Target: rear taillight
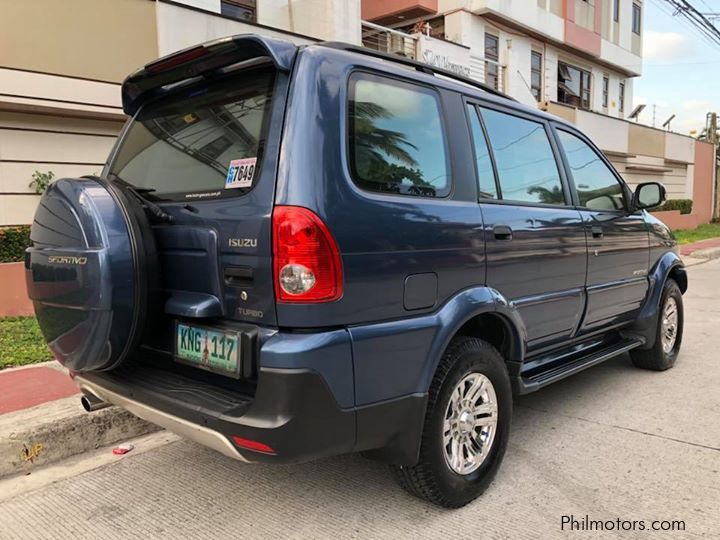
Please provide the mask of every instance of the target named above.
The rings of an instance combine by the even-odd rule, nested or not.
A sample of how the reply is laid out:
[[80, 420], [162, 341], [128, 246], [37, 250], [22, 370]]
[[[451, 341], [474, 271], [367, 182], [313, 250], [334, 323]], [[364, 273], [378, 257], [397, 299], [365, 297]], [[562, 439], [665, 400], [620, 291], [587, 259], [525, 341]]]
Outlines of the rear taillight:
[[317, 215], [305, 208], [293, 206], [276, 206], [273, 215], [273, 263], [275, 282], [276, 297], [279, 302], [312, 303], [335, 301], [341, 297], [343, 292], [343, 278], [340, 254], [336, 243], [327, 227]]

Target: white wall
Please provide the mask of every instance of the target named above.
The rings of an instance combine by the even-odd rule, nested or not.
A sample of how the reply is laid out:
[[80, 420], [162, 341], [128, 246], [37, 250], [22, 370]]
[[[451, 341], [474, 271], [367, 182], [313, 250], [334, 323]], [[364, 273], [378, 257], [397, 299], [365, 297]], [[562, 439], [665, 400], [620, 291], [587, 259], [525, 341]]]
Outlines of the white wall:
[[538, 7], [536, 0], [460, 0], [456, 1], [440, 0], [439, 7], [440, 12], [449, 9], [465, 8], [473, 12], [482, 13], [493, 11], [509, 18], [517, 23], [542, 33], [561, 42], [564, 38], [564, 20], [560, 17], [547, 10]]
[[[189, 10], [171, 4], [157, 3], [158, 40], [160, 56], [203, 42], [232, 35], [246, 33], [259, 33], [258, 27], [250, 24]], [[312, 43], [311, 40], [288, 34], [281, 31], [262, 29], [262, 34], [293, 42], [300, 45]]]
[[217, 13], [221, 13], [221, 0], [173, 0], [178, 3], [185, 4], [189, 6]]
[[[202, 42], [239, 33], [255, 33], [288, 40], [298, 44], [309, 44], [315, 39], [343, 41], [360, 45], [361, 39], [360, 14], [361, 0], [257, 0], [257, 24], [273, 28], [263, 28], [259, 26], [212, 15], [221, 12], [220, 0], [181, 0], [181, 3], [202, 9], [212, 13], [204, 14], [161, 2], [157, 2], [159, 50], [162, 55]], [[309, 37], [305, 38], [293, 34], [298, 34]]]
[[84, 119], [45, 115], [10, 112], [0, 112], [0, 226], [30, 224], [39, 198], [29, 186], [34, 171], [53, 172], [56, 179], [100, 172], [118, 133], [122, 126], [122, 122]]

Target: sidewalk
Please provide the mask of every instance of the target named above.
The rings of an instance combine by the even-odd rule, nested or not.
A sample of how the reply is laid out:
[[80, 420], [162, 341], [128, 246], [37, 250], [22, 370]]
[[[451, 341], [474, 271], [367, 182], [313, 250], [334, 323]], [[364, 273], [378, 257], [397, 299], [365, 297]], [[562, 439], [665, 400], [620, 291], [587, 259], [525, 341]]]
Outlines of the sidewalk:
[[679, 253], [686, 266], [693, 266], [720, 257], [720, 237], [716, 238], [712, 238], [692, 243], [679, 246]]
[[49, 362], [41, 364], [17, 368], [12, 368], [0, 371], [0, 415], [24, 409], [30, 408], [34, 406], [79, 394], [79, 391], [66, 372], [57, 362]]
[[117, 407], [109, 407], [93, 413], [86, 413], [80, 404], [79, 391], [63, 367], [54, 361], [25, 367], [0, 370], [0, 477], [20, 473], [29, 474], [37, 467], [157, 430], [157, 426], [146, 422]]
[[680, 246], [680, 254], [683, 256], [691, 256], [695, 252], [706, 249], [716, 248], [720, 248], [720, 237], [716, 238], [712, 238]]

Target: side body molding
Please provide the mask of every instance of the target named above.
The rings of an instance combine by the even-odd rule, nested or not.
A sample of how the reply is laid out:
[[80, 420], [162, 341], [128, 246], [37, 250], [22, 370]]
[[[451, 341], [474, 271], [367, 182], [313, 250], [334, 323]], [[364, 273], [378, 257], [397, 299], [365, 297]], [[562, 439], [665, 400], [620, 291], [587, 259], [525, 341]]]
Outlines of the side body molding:
[[495, 313], [501, 316], [508, 326], [512, 337], [510, 362], [520, 362], [524, 355], [526, 336], [525, 328], [515, 308], [495, 290], [487, 287], [476, 287], [459, 292], [434, 313], [419, 317], [363, 326], [349, 327], [352, 343], [355, 380], [355, 400], [357, 407], [413, 394], [426, 394], [431, 381], [444, 350], [452, 338], [463, 325], [474, 317], [486, 313]]

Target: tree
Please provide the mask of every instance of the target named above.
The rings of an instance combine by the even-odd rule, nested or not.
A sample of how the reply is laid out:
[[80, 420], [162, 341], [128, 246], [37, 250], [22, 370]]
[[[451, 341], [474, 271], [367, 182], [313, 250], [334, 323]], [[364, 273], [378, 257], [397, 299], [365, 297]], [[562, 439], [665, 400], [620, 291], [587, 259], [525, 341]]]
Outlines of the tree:
[[391, 117], [389, 111], [377, 103], [354, 101], [351, 115], [354, 123], [353, 129], [354, 163], [363, 180], [373, 183], [375, 189], [380, 182], [386, 182], [386, 191], [400, 192], [400, 185], [407, 180], [413, 184], [411, 191], [422, 192], [435, 189], [424, 179], [417, 162], [409, 152], [418, 148], [401, 132], [378, 127], [379, 120]]
[[559, 186], [554, 186], [552, 190], [539, 186], [532, 186], [527, 190], [529, 194], [538, 194], [541, 202], [547, 204], [562, 204], [564, 201], [564, 195]]

